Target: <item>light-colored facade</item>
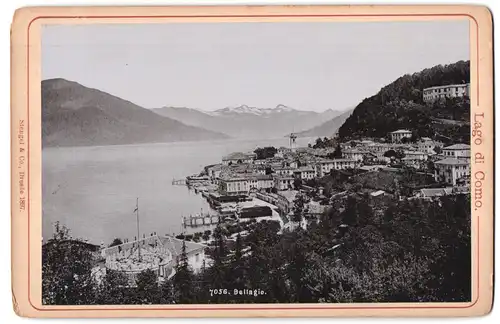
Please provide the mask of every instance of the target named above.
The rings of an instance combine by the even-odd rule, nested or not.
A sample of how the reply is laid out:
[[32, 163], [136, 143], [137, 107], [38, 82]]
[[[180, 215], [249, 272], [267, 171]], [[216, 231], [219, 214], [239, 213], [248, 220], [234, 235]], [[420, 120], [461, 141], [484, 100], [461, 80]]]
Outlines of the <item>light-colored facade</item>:
[[454, 158], [466, 158], [466, 159], [470, 158], [470, 145], [459, 143], [461, 144], [456, 144], [449, 146], [445, 147], [442, 149], [442, 153], [445, 158], [453, 157]]
[[291, 176], [275, 176], [274, 179], [274, 188], [275, 188], [280, 191], [287, 190], [293, 188], [293, 184], [294, 178]]
[[446, 159], [435, 162], [435, 180], [439, 182], [444, 182], [453, 186], [457, 185], [457, 180], [459, 183], [461, 179], [466, 178], [470, 176], [470, 163], [467, 159], [455, 158], [446, 158]]
[[332, 169], [338, 170], [351, 169], [356, 168], [358, 162], [354, 160], [348, 159], [332, 159], [334, 160], [329, 160], [319, 161], [316, 165], [316, 176], [321, 177], [328, 174]]
[[314, 168], [310, 167], [302, 167], [294, 171], [294, 175], [300, 179], [304, 180], [313, 179], [316, 175], [316, 171]]
[[248, 177], [248, 183], [249, 189], [258, 189], [256, 190], [265, 189], [269, 189], [273, 187], [274, 185], [274, 180], [272, 176], [270, 175], [253, 175]]
[[423, 98], [424, 102], [433, 102], [439, 100], [443, 100], [447, 98], [464, 97], [470, 97], [470, 84], [466, 84], [459, 84], [440, 86], [425, 88], [423, 91]]
[[220, 194], [225, 195], [237, 195], [249, 193], [248, 192], [250, 188], [248, 179], [243, 177], [236, 177], [232, 178], [220, 179], [219, 184], [219, 190]]
[[405, 158], [407, 158], [413, 160], [417, 160], [426, 161], [428, 158], [428, 153], [424, 152], [416, 151], [404, 151]]
[[362, 150], [358, 149], [354, 149], [346, 150], [342, 152], [343, 158], [360, 162], [364, 161], [365, 159], [369, 159], [374, 160], [377, 156], [373, 153], [367, 150]]
[[285, 176], [291, 176], [295, 173], [294, 172], [296, 169], [292, 167], [276, 167], [278, 168], [274, 168], [274, 172], [276, 175]]
[[443, 147], [443, 143], [442, 142], [434, 141], [429, 138], [424, 138], [416, 144], [416, 146], [418, 151], [425, 152], [429, 154], [437, 154], [435, 150], [433, 149], [436, 147], [442, 148]]
[[390, 133], [391, 141], [394, 143], [400, 143], [403, 139], [404, 138], [411, 138], [412, 134], [413, 133], [409, 130], [401, 129], [391, 132]]

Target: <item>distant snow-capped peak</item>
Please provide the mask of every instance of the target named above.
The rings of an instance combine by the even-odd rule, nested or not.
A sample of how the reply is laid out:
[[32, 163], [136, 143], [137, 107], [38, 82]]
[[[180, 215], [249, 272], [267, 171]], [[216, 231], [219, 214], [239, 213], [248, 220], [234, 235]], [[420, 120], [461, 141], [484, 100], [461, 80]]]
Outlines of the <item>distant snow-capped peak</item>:
[[295, 111], [293, 108], [280, 104], [273, 108], [265, 108], [251, 107], [246, 105], [242, 105], [237, 107], [228, 107], [221, 109], [215, 111], [214, 113], [221, 115], [236, 114], [251, 114], [260, 116], [263, 115], [267, 115], [277, 113], [290, 112]]

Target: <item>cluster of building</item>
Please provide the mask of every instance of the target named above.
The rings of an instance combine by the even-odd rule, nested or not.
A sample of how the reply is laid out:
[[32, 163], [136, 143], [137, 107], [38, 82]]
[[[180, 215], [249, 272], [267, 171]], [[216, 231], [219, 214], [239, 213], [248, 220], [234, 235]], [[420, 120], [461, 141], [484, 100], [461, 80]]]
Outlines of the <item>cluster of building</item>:
[[222, 158], [222, 163], [210, 166], [206, 168], [206, 172], [213, 182], [217, 184], [219, 192], [224, 195], [238, 195], [247, 194], [251, 191], [274, 189], [278, 191], [290, 190], [293, 189], [295, 179], [306, 180], [312, 179], [326, 175], [333, 169], [338, 170], [349, 169], [353, 169], [359, 166], [359, 161], [345, 157], [333, 159], [325, 158], [324, 150], [320, 150], [309, 148], [292, 149], [280, 147], [274, 157], [265, 159], [257, 160], [255, 154], [238, 152], [232, 153]]
[[470, 180], [470, 146], [466, 144], [456, 144], [445, 147], [443, 143], [426, 137], [421, 138], [415, 142], [403, 141], [402, 138], [412, 138], [412, 131], [401, 129], [388, 134], [392, 142], [384, 142], [365, 139], [340, 144], [341, 157], [331, 159], [324, 156], [330, 156], [336, 149], [316, 149], [309, 147], [293, 149], [280, 147], [274, 157], [259, 160], [254, 153], [246, 153], [238, 152], [230, 154], [222, 159], [222, 163], [206, 167], [205, 171], [211, 180], [217, 187], [220, 195], [243, 195], [260, 190], [273, 191], [294, 190], [294, 179], [307, 180], [325, 176], [333, 170], [359, 169], [368, 170], [389, 164], [411, 167], [417, 170], [428, 172], [430, 162], [434, 167], [434, 177], [436, 181], [454, 186], [467, 184]]

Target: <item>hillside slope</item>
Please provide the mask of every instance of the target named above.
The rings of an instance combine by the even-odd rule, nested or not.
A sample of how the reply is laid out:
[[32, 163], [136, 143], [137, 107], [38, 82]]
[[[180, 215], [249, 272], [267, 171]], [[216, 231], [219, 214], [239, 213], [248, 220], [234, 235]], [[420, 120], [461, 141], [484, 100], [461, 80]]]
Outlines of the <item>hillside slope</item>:
[[172, 119], [160, 116], [149, 110], [117, 97], [95, 89], [88, 88], [75, 82], [62, 79], [51, 79], [42, 81], [42, 146], [80, 146], [126, 144], [154, 142], [191, 141], [228, 138], [224, 134], [186, 125]]
[[[460, 61], [446, 66], [439, 65], [411, 75], [404, 75], [382, 89], [374, 96], [364, 99], [354, 110], [352, 114], [339, 129], [339, 136], [343, 139], [363, 137], [385, 137], [387, 133], [402, 128], [413, 129], [419, 136], [438, 137], [448, 139], [449, 141], [470, 142], [470, 128], [468, 124], [470, 111], [470, 104], [468, 98], [448, 100], [444, 103], [427, 104], [423, 103], [422, 90], [429, 87], [443, 85], [468, 83], [470, 79], [470, 70], [469, 61]], [[461, 124], [445, 123], [438, 121], [442, 119], [457, 120], [465, 123]]]
[[332, 137], [337, 131], [340, 127], [352, 113], [353, 109], [349, 109], [340, 115], [333, 118], [327, 121], [322, 124], [305, 131], [300, 132], [295, 134], [299, 137]]

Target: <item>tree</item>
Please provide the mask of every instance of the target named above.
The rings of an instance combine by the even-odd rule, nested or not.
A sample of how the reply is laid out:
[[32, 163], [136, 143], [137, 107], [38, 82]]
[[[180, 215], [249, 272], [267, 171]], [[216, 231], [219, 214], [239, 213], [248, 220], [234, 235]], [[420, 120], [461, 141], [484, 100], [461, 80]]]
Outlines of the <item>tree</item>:
[[297, 178], [294, 178], [293, 186], [295, 190], [300, 190], [300, 189], [302, 186], [302, 180], [300, 178], [296, 177]]
[[[210, 285], [219, 289], [228, 286], [226, 280], [226, 269], [228, 250], [225, 239], [225, 235], [223, 232], [222, 225], [219, 223], [213, 232], [214, 245], [211, 252], [211, 257], [213, 261], [212, 265], [208, 271], [208, 275], [210, 279]], [[219, 302], [226, 299], [227, 296], [217, 295], [213, 295], [210, 300], [214, 302]]]
[[72, 239], [67, 228], [61, 225], [58, 221], [55, 225], [55, 231], [52, 238], [48, 242], [42, 246], [42, 304], [47, 305], [86, 305], [95, 304], [96, 301], [97, 285], [92, 275], [92, 270], [95, 257], [89, 245], [79, 240]]
[[442, 152], [442, 148], [438, 146], [435, 146], [433, 149], [436, 154], [441, 154]]
[[192, 271], [190, 268], [186, 251], [186, 244], [184, 240], [183, 242], [182, 249], [180, 254], [177, 259], [177, 263], [175, 267], [176, 272], [174, 276], [173, 281], [174, 294], [176, 303], [185, 304], [190, 303], [194, 303], [196, 299], [193, 291], [192, 282], [194, 276]]
[[323, 140], [321, 138], [317, 138], [314, 145], [313, 144], [313, 148], [323, 148], [324, 146]]
[[111, 247], [123, 244], [122, 240], [119, 238], [115, 238], [109, 246], [110, 247]]
[[156, 272], [149, 268], [144, 270], [137, 274], [136, 281], [135, 304], [158, 304], [160, 296], [160, 290], [158, 284], [158, 277]]
[[421, 137], [419, 137], [417, 132], [416, 131], [412, 131], [412, 134], [410, 140], [409, 138], [409, 142], [414, 143], [416, 143], [419, 139]]
[[397, 160], [404, 158], [405, 155], [404, 152], [400, 151], [401, 150], [396, 150], [390, 149], [384, 153], [384, 157], [392, 158], [399, 159]]
[[231, 268], [229, 281], [233, 282], [231, 286], [237, 289], [242, 289], [245, 285], [245, 270], [243, 257], [242, 252], [242, 241], [241, 236], [238, 232], [236, 239], [234, 253], [232, 259], [230, 268]]
[[336, 148], [333, 154], [333, 157], [336, 158], [342, 158], [342, 152], [340, 144], [337, 144]]
[[127, 287], [129, 283], [128, 279], [124, 273], [107, 269], [105, 275], [102, 279], [101, 283], [99, 286], [99, 292], [96, 298], [97, 304], [106, 305], [116, 305], [133, 303], [133, 299], [132, 301], [127, 294]]
[[291, 216], [293, 222], [299, 223], [302, 221], [304, 214], [304, 210], [305, 200], [302, 194], [297, 194], [294, 201], [294, 205], [292, 211], [292, 218]]
[[277, 152], [277, 149], [274, 147], [270, 146], [268, 147], [260, 148], [260, 147], [255, 150], [254, 153], [256, 153], [257, 156], [256, 159], [260, 160], [274, 157]]

